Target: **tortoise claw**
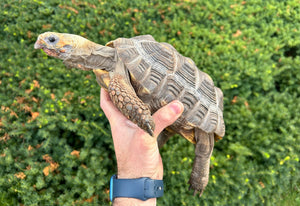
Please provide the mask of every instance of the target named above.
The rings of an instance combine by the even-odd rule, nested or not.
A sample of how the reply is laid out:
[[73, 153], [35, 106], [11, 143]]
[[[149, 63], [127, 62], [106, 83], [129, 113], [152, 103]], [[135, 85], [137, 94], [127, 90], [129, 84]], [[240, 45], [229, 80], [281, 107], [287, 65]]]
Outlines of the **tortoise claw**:
[[199, 196], [200, 197], [201, 197], [203, 193], [204, 190], [200, 190], [199, 193], [200, 191]]
[[150, 123], [147, 121], [145, 124], [147, 133], [151, 136], [154, 136], [154, 132]]
[[[193, 196], [194, 196], [199, 192], [200, 192], [199, 195], [199, 197], [201, 197], [203, 193], [204, 190], [201, 190], [197, 191], [199, 190], [194, 190]], [[190, 190], [193, 188], [190, 186], [189, 189]]]
[[189, 191], [192, 190], [194, 190], [193, 195], [194, 197], [199, 191], [199, 197], [201, 197], [204, 191], [204, 189], [195, 189], [192, 185], [192, 183], [191, 185], [189, 180], [190, 187], [189, 185]]

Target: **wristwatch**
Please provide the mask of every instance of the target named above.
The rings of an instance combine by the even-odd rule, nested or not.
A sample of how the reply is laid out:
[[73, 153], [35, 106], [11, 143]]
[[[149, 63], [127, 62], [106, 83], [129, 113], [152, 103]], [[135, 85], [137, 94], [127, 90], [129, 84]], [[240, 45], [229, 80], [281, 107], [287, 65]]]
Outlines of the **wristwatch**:
[[155, 198], [163, 196], [164, 191], [163, 188], [163, 180], [154, 180], [147, 177], [140, 178], [134, 179], [118, 179], [116, 175], [113, 175], [110, 180], [110, 201], [114, 201], [114, 198], [121, 197], [134, 198], [139, 199], [144, 201], [149, 199], [150, 198]]

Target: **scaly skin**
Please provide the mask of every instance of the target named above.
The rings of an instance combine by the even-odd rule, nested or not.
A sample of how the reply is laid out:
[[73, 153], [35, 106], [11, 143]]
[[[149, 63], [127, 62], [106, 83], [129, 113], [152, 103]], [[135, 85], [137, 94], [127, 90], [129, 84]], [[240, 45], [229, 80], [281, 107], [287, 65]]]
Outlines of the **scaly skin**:
[[148, 132], [151, 136], [153, 136], [154, 128], [154, 122], [152, 118], [150, 110], [147, 105], [143, 103], [126, 83], [121, 75], [115, 75], [111, 80], [108, 87], [108, 91], [111, 99], [114, 104], [122, 113], [123, 114], [134, 123], [135, 123], [141, 128]]
[[204, 190], [208, 183], [209, 179], [210, 157], [211, 157], [214, 145], [214, 134], [212, 133], [208, 134], [198, 129], [196, 129], [197, 131], [195, 132], [196, 138], [195, 153], [195, 157], [194, 161], [193, 168], [189, 182], [190, 186], [191, 187], [189, 188], [194, 190], [194, 196], [197, 192], [200, 192], [199, 196], [201, 196]]

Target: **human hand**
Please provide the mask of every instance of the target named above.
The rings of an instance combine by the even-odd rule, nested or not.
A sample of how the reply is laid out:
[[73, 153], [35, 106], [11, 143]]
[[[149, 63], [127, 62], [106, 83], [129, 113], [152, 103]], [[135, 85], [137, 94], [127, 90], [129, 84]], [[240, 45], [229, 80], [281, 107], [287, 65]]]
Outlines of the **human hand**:
[[110, 123], [117, 161], [118, 173], [117, 175], [119, 179], [126, 178], [133, 178], [148, 177], [152, 179], [163, 179], [163, 166], [157, 143], [157, 137], [163, 129], [175, 122], [178, 117], [180, 116], [184, 109], [182, 104], [178, 101], [174, 101], [157, 111], [153, 116], [154, 121], [156, 126], [154, 132], [154, 137], [151, 136], [121, 114], [111, 101], [108, 93], [101, 87], [101, 98], [100, 105]]

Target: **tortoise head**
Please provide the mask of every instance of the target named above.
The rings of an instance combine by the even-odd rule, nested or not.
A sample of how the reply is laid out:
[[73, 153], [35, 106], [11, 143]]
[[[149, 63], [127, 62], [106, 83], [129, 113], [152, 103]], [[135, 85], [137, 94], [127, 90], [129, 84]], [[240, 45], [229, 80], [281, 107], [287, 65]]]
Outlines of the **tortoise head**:
[[37, 40], [34, 46], [35, 49], [43, 49], [47, 55], [55, 57], [64, 60], [68, 59], [71, 56], [84, 55], [88, 55], [91, 53], [91, 49], [93, 48], [95, 43], [92, 42], [80, 36], [72, 34], [62, 33], [50, 32], [46, 32], [44, 33], [39, 35]]

